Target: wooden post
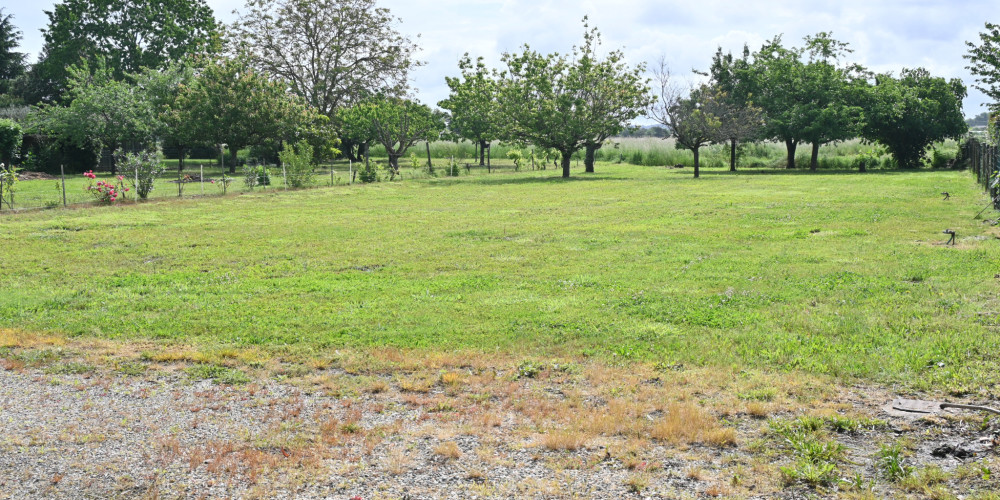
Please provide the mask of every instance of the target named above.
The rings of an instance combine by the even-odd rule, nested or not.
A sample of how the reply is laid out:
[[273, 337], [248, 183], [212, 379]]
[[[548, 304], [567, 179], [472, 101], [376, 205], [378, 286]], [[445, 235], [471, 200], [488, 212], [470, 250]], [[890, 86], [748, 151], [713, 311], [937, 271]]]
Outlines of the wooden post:
[[179, 167], [177, 177], [178, 194], [178, 197], [182, 197], [182, 185], [181, 170]]
[[490, 144], [486, 149], [488, 174], [489, 173], [491, 173], [491, 157], [492, 145]]
[[450, 159], [450, 164], [449, 164], [452, 176], [455, 176], [456, 172], [455, 167], [454, 156], [451, 156]]
[[64, 170], [64, 166], [61, 162], [60, 167], [62, 186], [62, 192], [63, 204], [65, 208], [67, 206], [66, 191], [65, 174]]
[[333, 166], [331, 163], [330, 172], [330, 186], [332, 187], [334, 184], [334, 171]]
[[428, 169], [430, 173], [433, 173], [433, 167], [430, 148], [429, 145], [429, 141], [425, 142], [426, 148], [428, 163]]
[[352, 160], [349, 159], [349, 185], [353, 185], [353, 164]]
[[204, 195], [204, 172], [203, 165], [204, 164], [200, 165], [200, 181], [201, 195]]
[[283, 180], [284, 188], [287, 192], [288, 187], [286, 171], [285, 165], [282, 161], [282, 168]]
[[535, 168], [535, 162], [534, 151], [532, 148], [530, 155], [531, 153], [531, 157], [532, 169], [534, 172]]

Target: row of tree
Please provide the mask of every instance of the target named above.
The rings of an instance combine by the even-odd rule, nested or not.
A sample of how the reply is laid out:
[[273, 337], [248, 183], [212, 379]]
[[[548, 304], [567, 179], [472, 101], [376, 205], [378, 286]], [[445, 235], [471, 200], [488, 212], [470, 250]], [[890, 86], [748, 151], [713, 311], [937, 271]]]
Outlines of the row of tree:
[[[789, 168], [794, 168], [796, 147], [811, 144], [814, 169], [821, 144], [858, 137], [885, 145], [902, 168], [919, 166], [929, 143], [966, 132], [960, 106], [966, 91], [961, 81], [935, 77], [920, 69], [877, 75], [845, 60], [851, 49], [825, 32], [806, 38], [803, 48], [785, 47], [778, 36], [753, 53], [746, 46], [740, 58], [718, 50], [704, 76], [707, 82], [689, 89], [678, 88], [662, 60], [647, 80], [645, 65], [628, 65], [620, 49], [602, 53], [600, 34], [584, 20], [584, 41], [567, 54], [542, 54], [525, 45], [520, 51], [502, 54], [502, 67], [493, 70], [467, 54], [459, 62], [460, 76], [445, 78], [451, 91], [438, 112], [407, 97], [409, 72], [420, 63], [412, 58], [417, 46], [394, 28], [399, 20], [370, 0], [249, 0], [235, 24], [220, 26], [203, 0], [65, 0], [50, 11], [40, 61], [27, 68], [24, 55], [14, 51], [20, 36], [9, 16], [0, 15], [0, 107], [21, 103], [33, 107], [17, 116], [29, 133], [61, 146], [97, 150], [160, 142], [184, 153], [197, 145], [228, 145], [232, 153], [251, 144], [277, 150], [282, 142], [309, 140], [321, 161], [339, 151], [356, 161], [366, 157], [371, 143], [384, 145], [393, 171], [399, 170], [399, 158], [418, 141], [441, 138], [465, 139], [480, 145], [480, 162], [492, 141], [534, 146], [558, 153], [566, 177], [572, 155], [583, 150], [587, 172], [593, 172], [595, 153], [609, 137], [632, 131], [631, 124], [642, 115], [653, 119], [683, 148], [693, 150], [697, 177], [699, 148], [711, 143], [727, 143], [732, 149], [731, 168], [735, 170], [738, 145], [747, 141], [773, 140], [786, 144]], [[970, 59], [988, 91], [996, 84], [995, 26], [981, 46], [971, 45]]]

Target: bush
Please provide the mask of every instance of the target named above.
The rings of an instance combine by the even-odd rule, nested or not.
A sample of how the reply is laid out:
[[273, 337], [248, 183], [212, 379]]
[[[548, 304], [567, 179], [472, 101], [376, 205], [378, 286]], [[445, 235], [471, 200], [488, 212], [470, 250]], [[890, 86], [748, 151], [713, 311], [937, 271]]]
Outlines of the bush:
[[379, 181], [378, 174], [378, 166], [376, 162], [370, 162], [364, 168], [359, 169], [358, 174], [358, 179], [363, 183], [373, 183]]
[[286, 184], [293, 188], [301, 188], [309, 186], [313, 184], [315, 180], [312, 163], [313, 155], [313, 147], [307, 142], [303, 140], [293, 145], [285, 144], [282, 150], [279, 154], [279, 157], [285, 170]]
[[145, 151], [138, 153], [126, 153], [121, 149], [114, 151], [114, 157], [120, 171], [135, 190], [139, 199], [147, 199], [149, 194], [152, 190], [156, 177], [163, 173], [162, 156], [157, 152]]
[[246, 164], [242, 166], [242, 171], [246, 188], [252, 190], [258, 186], [266, 186], [270, 185], [270, 172], [267, 166]]
[[23, 135], [21, 127], [18, 123], [8, 119], [0, 119], [0, 162], [10, 165], [14, 164], [20, 149]]

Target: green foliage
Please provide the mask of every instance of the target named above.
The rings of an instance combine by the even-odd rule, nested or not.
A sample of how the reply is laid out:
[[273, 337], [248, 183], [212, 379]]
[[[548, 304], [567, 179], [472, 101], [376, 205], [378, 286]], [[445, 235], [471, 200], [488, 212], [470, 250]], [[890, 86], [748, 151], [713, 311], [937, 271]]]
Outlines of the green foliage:
[[408, 148], [420, 141], [430, 141], [438, 139], [441, 132], [444, 128], [443, 118], [425, 105], [405, 99], [381, 97], [366, 100], [342, 112], [338, 115], [343, 122], [357, 128], [350, 133], [359, 137], [366, 136], [382, 145], [385, 149], [389, 162], [390, 177], [394, 178], [399, 172], [399, 158], [405, 154]]
[[568, 57], [557, 53], [543, 55], [524, 45], [521, 54], [504, 53], [501, 59], [506, 67], [500, 85], [499, 100], [501, 113], [508, 127], [504, 139], [518, 143], [530, 143], [540, 148], [557, 150], [561, 156], [562, 177], [569, 177], [571, 159], [575, 153], [587, 145], [598, 146], [604, 138], [621, 131], [631, 120], [640, 115], [651, 100], [646, 82], [641, 76], [645, 67], [629, 68], [623, 61], [622, 53], [615, 51], [602, 60], [595, 55], [600, 42], [597, 29], [590, 30], [584, 18], [585, 42]]
[[315, 181], [315, 177], [313, 171], [313, 148], [307, 141], [300, 141], [294, 145], [286, 143], [279, 155], [283, 167], [285, 171], [287, 185], [293, 188], [301, 188], [311, 186]]
[[6, 164], [0, 163], [0, 209], [5, 203], [11, 209], [13, 209], [14, 203], [14, 196], [17, 191], [19, 180], [19, 168], [12, 164]]
[[13, 14], [4, 14], [4, 8], [0, 8], [0, 95], [10, 92], [13, 81], [24, 73], [26, 61], [26, 54], [16, 51], [22, 38], [22, 32], [13, 25]]
[[519, 171], [521, 168], [524, 161], [524, 156], [522, 151], [514, 149], [507, 152], [507, 157], [513, 161], [515, 165], [515, 171]]
[[212, 380], [218, 384], [229, 385], [243, 385], [249, 383], [250, 379], [243, 371], [236, 369], [214, 364], [198, 364], [186, 370], [190, 378], [197, 380]]
[[378, 172], [379, 168], [377, 162], [370, 162], [358, 170], [358, 178], [361, 183], [373, 183], [379, 181], [379, 176]]
[[13, 164], [18, 157], [22, 141], [23, 133], [20, 124], [12, 120], [0, 118], [0, 162], [7, 164]]
[[958, 78], [948, 81], [939, 77], [933, 77], [924, 69], [903, 70], [899, 78], [886, 74], [876, 77], [876, 83], [865, 91], [865, 122], [862, 128], [862, 136], [869, 141], [880, 143], [886, 147], [901, 168], [918, 168], [926, 155], [928, 147], [934, 142], [950, 138], [958, 138], [968, 130], [962, 112], [962, 101], [966, 95], [966, 88]]
[[219, 28], [212, 11], [203, 0], [163, 0], [156, 2], [138, 2], [127, 0], [64, 0], [46, 12], [50, 22], [43, 32], [45, 42], [35, 78], [48, 87], [38, 97], [49, 99], [58, 97], [74, 77], [68, 70], [71, 66], [97, 68], [97, 62], [102, 59], [106, 61], [113, 80], [123, 80], [128, 73], [136, 73], [145, 68], [164, 68], [172, 61], [182, 60], [185, 56], [217, 51], [220, 47]]
[[1000, 24], [985, 22], [986, 31], [979, 34], [980, 46], [970, 42], [965, 42], [970, 51], [963, 57], [968, 60], [970, 64], [967, 68], [976, 78], [977, 83], [975, 87], [993, 100], [990, 109], [995, 113], [1000, 111]]
[[913, 467], [907, 464], [905, 459], [903, 446], [899, 443], [895, 443], [890, 445], [882, 445], [876, 454], [874, 458], [876, 468], [882, 477], [892, 482], [897, 482], [910, 476], [913, 471]]
[[154, 188], [154, 183], [157, 177], [164, 172], [161, 155], [157, 152], [148, 150], [137, 153], [127, 153], [118, 148], [114, 153], [118, 167], [127, 182], [131, 184], [139, 199], [146, 200]]
[[270, 171], [265, 165], [258, 165], [247, 163], [242, 166], [243, 181], [245, 186], [248, 190], [252, 190], [256, 187], [263, 187], [271, 184]]
[[[287, 83], [254, 70], [247, 59], [239, 58], [212, 60], [200, 70], [198, 78], [190, 85], [182, 87], [176, 102], [177, 114], [174, 121], [188, 123], [193, 127], [188, 134], [210, 144], [228, 144], [231, 151], [235, 152], [251, 144], [260, 144], [268, 141], [295, 137], [316, 124], [318, 119], [315, 110], [306, 106], [302, 99], [287, 93]], [[236, 163], [232, 162], [229, 170], [235, 173]]]
[[501, 136], [502, 131], [501, 127], [500, 108], [497, 98], [499, 90], [499, 80], [491, 76], [481, 57], [477, 59], [474, 66], [468, 52], [458, 61], [462, 78], [446, 77], [446, 82], [450, 89], [449, 97], [437, 105], [451, 112], [448, 128], [452, 136], [487, 145]]
[[[412, 56], [418, 47], [407, 37], [396, 30], [397, 19], [388, 9], [377, 6], [375, 0], [250, 0], [232, 27], [231, 45], [234, 51], [248, 54], [252, 66], [269, 75], [282, 75], [293, 93], [301, 97], [321, 114], [330, 117], [347, 104], [377, 94], [399, 96], [406, 90], [408, 72], [419, 64]], [[326, 154], [317, 147], [316, 154]]]

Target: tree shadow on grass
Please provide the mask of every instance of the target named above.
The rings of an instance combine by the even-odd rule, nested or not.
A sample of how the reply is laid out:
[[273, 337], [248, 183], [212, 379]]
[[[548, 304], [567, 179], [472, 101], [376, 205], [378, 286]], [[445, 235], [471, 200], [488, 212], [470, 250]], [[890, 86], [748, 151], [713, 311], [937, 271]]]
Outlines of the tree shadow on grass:
[[572, 176], [568, 178], [564, 178], [559, 175], [540, 177], [527, 177], [488, 174], [481, 176], [469, 176], [459, 178], [466, 183], [484, 185], [517, 185], [540, 184], [550, 184], [575, 182], [629, 180], [625, 178], [604, 176], [599, 174], [581, 174]]
[[703, 169], [700, 175], [725, 176], [761, 175], [803, 176], [812, 175], [902, 175], [954, 171], [946, 169], [931, 169], [927, 168], [915, 169], [871, 169], [865, 172], [860, 172], [855, 169], [821, 169], [814, 171], [807, 168], [802, 169], [798, 168], [794, 169], [751, 169], [739, 169], [735, 172], [727, 170], [711, 170]]

